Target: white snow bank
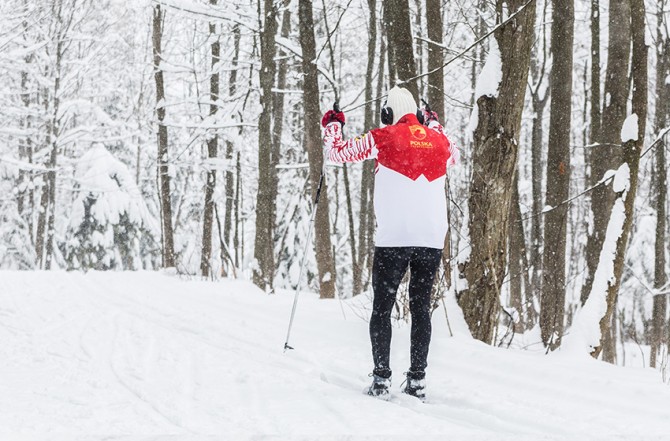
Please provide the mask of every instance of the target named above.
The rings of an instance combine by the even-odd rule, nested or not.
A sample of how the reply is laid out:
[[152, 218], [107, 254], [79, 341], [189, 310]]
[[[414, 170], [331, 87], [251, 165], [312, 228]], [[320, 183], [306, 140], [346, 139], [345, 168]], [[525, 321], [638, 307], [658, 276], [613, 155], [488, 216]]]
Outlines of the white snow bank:
[[394, 373], [392, 402], [379, 401], [363, 394], [371, 367], [367, 320], [370, 298], [364, 295], [344, 303], [347, 319], [343, 319], [337, 300], [320, 300], [313, 294], [301, 294], [291, 340], [295, 350], [283, 353], [283, 344], [294, 293], [265, 295], [249, 283], [229, 280], [218, 282], [187, 281], [171, 276], [147, 272], [1, 272], [0, 281], [0, 440], [35, 439], [54, 441], [115, 439], [128, 440], [188, 440], [417, 440], [519, 441], [554, 440], [646, 440], [667, 439], [670, 417], [670, 391], [654, 370], [617, 368], [594, 360], [494, 348], [461, 335], [450, 339], [442, 310], [433, 315], [433, 340], [427, 373], [429, 403], [423, 404], [399, 393], [403, 373], [409, 364], [409, 325], [395, 325], [391, 356]]

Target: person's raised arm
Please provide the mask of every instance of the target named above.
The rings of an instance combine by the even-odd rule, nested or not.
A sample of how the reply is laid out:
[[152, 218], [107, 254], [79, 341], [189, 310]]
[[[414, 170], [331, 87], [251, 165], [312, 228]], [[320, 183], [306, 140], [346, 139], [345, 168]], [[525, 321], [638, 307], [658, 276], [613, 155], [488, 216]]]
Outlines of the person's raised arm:
[[324, 149], [326, 157], [331, 161], [336, 163], [355, 162], [359, 162], [376, 156], [376, 145], [372, 134], [368, 133], [360, 137], [353, 138], [346, 141], [342, 139], [342, 127], [345, 123], [345, 115], [338, 109], [330, 110], [324, 115], [321, 122], [324, 129]]

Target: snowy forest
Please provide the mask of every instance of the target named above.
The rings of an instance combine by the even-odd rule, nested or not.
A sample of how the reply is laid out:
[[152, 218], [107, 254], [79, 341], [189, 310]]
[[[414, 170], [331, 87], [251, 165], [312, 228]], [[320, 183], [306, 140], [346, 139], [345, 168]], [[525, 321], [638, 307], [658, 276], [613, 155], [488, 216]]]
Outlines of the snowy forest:
[[[189, 277], [215, 280], [226, 277], [251, 280], [267, 293], [298, 289], [316, 292], [323, 298], [350, 298], [369, 291], [374, 239], [374, 161], [350, 165], [324, 164], [320, 119], [336, 102], [346, 115], [345, 138], [380, 126], [379, 114], [386, 92], [396, 84], [406, 88], [437, 112], [450, 140], [460, 148], [460, 164], [449, 169], [445, 194], [450, 228], [432, 296], [437, 314], [448, 297], [456, 302], [474, 338], [503, 348], [512, 344], [543, 345], [547, 352], [571, 346], [611, 363], [626, 365], [626, 353], [643, 351], [647, 367], [668, 368], [668, 285], [667, 154], [670, 125], [670, 0], [139, 0], [2, 0], [0, 12], [0, 270], [165, 270]], [[408, 315], [406, 283], [400, 287], [398, 315]], [[313, 204], [322, 171], [324, 180], [319, 204]]]

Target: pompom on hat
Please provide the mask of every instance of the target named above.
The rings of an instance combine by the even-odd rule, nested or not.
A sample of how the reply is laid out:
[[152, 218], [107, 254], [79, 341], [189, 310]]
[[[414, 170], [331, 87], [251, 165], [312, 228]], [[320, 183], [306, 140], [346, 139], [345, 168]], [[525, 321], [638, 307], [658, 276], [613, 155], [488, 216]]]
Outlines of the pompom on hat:
[[392, 109], [393, 115], [393, 120], [392, 124], [396, 124], [401, 118], [407, 114], [415, 114], [417, 111], [417, 105], [415, 100], [410, 91], [406, 89], [395, 86], [389, 90], [387, 99], [386, 106]]

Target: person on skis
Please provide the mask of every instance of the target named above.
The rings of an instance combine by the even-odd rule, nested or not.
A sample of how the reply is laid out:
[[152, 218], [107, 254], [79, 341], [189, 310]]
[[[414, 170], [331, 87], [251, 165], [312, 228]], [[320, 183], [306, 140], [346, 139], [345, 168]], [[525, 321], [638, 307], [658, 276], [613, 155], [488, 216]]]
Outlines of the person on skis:
[[389, 395], [392, 371], [390, 367], [391, 314], [398, 288], [408, 267], [410, 271], [409, 294], [411, 318], [411, 364], [406, 374], [406, 385], [403, 392], [421, 399], [425, 398], [425, 372], [431, 335], [431, 288], [441, 259], [447, 228], [447, 203], [444, 191], [447, 167], [458, 162], [458, 152], [445, 135], [435, 112], [419, 109], [413, 96], [408, 90], [396, 86], [390, 90], [381, 112], [381, 121], [385, 126], [373, 130], [359, 137], [343, 140], [342, 127], [345, 123], [345, 115], [336, 109], [328, 111], [323, 117], [325, 157], [335, 163], [358, 162], [368, 159], [376, 158], [374, 194], [374, 207], [377, 225], [372, 275], [372, 285], [374, 294], [373, 309], [369, 326], [374, 366], [372, 383], [368, 391], [369, 395], [385, 398]]

